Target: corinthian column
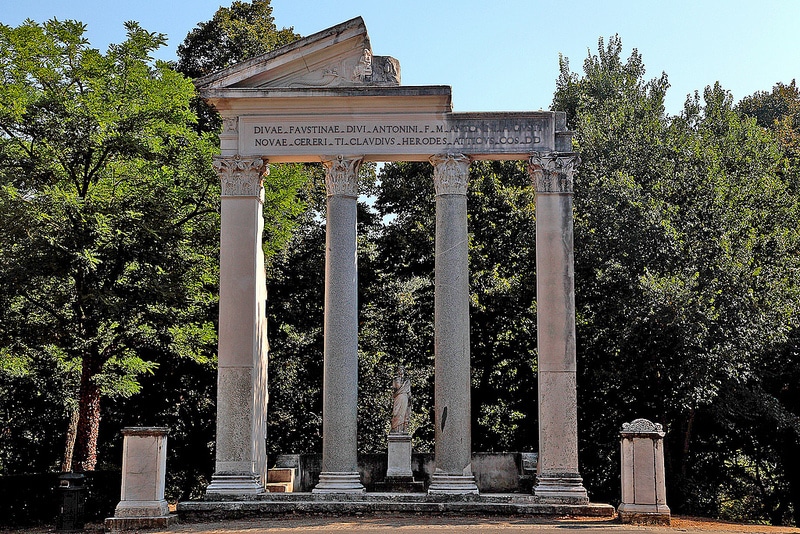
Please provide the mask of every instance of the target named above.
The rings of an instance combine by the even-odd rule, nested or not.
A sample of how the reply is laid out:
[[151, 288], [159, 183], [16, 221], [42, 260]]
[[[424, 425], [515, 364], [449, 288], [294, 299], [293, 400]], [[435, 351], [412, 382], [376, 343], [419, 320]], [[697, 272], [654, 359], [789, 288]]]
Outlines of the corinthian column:
[[323, 418], [323, 447], [322, 470], [319, 481], [313, 493], [361, 493], [365, 491], [359, 477], [357, 459], [358, 328], [357, 301], [356, 224], [357, 176], [362, 158], [338, 158], [325, 160], [327, 196], [324, 341]]
[[578, 468], [575, 315], [574, 282], [573, 221], [572, 209], [573, 175], [580, 160], [575, 154], [535, 154], [529, 160], [529, 171], [536, 187], [536, 249], [537, 293], [539, 447], [538, 474], [534, 494], [543, 502], [584, 504], [589, 502]]
[[214, 475], [206, 491], [210, 495], [249, 495], [263, 492], [266, 472], [267, 336], [265, 313], [266, 289], [262, 243], [263, 222], [262, 211], [263, 194], [262, 179], [268, 170], [262, 157], [215, 157], [213, 164], [221, 181], [221, 231], [217, 409], [216, 462]]
[[430, 160], [434, 167], [434, 182], [436, 193], [435, 288], [435, 470], [428, 493], [477, 494], [478, 490], [471, 468], [471, 408], [470, 373], [468, 243], [467, 226], [467, 186], [470, 161], [465, 155], [434, 155]]

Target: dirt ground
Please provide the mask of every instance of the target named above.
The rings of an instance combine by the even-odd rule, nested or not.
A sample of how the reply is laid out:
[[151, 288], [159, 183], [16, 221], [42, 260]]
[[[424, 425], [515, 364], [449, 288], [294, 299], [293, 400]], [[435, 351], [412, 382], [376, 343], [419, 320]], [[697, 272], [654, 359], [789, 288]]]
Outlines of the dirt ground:
[[[517, 517], [393, 516], [384, 516], [344, 517], [318, 516], [291, 516], [196, 523], [181, 523], [167, 530], [146, 532], [153, 534], [284, 534], [304, 532], [316, 533], [331, 532], [340, 534], [350, 532], [384, 534], [395, 531], [406, 532], [425, 532], [429, 534], [486, 533], [506, 532], [511, 533], [558, 534], [565, 531], [575, 530], [585, 534], [624, 534], [644, 532], [657, 533], [688, 533], [705, 534], [709, 533], [776, 534], [800, 534], [800, 528], [782, 527], [728, 523], [701, 518], [673, 517], [671, 526], [666, 527], [622, 525], [614, 519]], [[40, 534], [57, 532], [51, 527], [30, 530], [0, 531], [5, 532]], [[85, 532], [95, 534], [103, 532], [102, 524], [86, 525]]]

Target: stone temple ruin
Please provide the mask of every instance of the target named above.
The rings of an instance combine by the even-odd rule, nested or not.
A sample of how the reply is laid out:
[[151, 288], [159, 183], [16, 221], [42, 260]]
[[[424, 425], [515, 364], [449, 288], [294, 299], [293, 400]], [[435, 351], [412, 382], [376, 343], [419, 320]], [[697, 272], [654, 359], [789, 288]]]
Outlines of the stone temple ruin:
[[[453, 113], [450, 86], [402, 86], [399, 61], [391, 57], [373, 55], [363, 19], [356, 18], [196, 81], [201, 95], [219, 111], [225, 124], [220, 135], [221, 153], [213, 162], [221, 181], [221, 242], [216, 467], [204, 501], [181, 503], [178, 510], [186, 514], [222, 509], [233, 501], [239, 507], [289, 511], [301, 501], [306, 505], [365, 507], [372, 509], [445, 509], [448, 502], [472, 503], [478, 506], [513, 506], [508, 512], [613, 514], [611, 506], [590, 505], [578, 468], [572, 199], [573, 175], [579, 160], [571, 150], [571, 137], [562, 111]], [[387, 494], [366, 493], [357, 465], [357, 318], [356, 213], [358, 169], [364, 161], [429, 161], [433, 166], [436, 201], [435, 264], [435, 467], [426, 493], [415, 493], [401, 502]], [[531, 493], [504, 498], [479, 492], [471, 462], [469, 304], [466, 194], [470, 163], [476, 160], [525, 160], [536, 192], [536, 240], [539, 372], [539, 449], [537, 479]], [[265, 447], [267, 398], [266, 286], [262, 248], [262, 182], [269, 173], [270, 162], [322, 162], [326, 170], [327, 204], [324, 341], [323, 438], [321, 474], [311, 493], [265, 494], [268, 466]]]

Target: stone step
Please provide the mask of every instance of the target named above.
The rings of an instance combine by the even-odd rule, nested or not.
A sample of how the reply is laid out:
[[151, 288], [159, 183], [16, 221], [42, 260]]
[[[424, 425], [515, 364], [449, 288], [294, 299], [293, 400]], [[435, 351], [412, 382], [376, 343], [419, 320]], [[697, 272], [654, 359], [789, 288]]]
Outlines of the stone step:
[[268, 483], [264, 485], [266, 492], [271, 494], [278, 493], [286, 493], [292, 491], [292, 486], [285, 483]]
[[[372, 503], [379, 502], [438, 503], [470, 503], [497, 504], [514, 504], [525, 505], [538, 504], [539, 500], [534, 495], [519, 493], [483, 493], [479, 495], [466, 494], [462, 495], [429, 494], [423, 491], [410, 493], [386, 492], [351, 493], [314, 493], [304, 492], [264, 493], [254, 496], [249, 496], [244, 499], [249, 501], [290, 502], [365, 502]], [[222, 496], [218, 499], [206, 495], [204, 502], [212, 502], [231, 501], [230, 497]]]
[[375, 499], [376, 494], [361, 494], [359, 499], [342, 499], [343, 495], [338, 493], [339, 500], [320, 499], [318, 495], [296, 493], [297, 499], [273, 499], [287, 494], [272, 494], [265, 499], [246, 501], [192, 501], [179, 503], [177, 510], [183, 520], [202, 520], [211, 517], [217, 518], [232, 517], [252, 517], [287, 514], [315, 514], [322, 513], [345, 514], [395, 513], [430, 514], [452, 513], [463, 514], [528, 515], [613, 517], [617, 512], [612, 506], [605, 504], [572, 505], [568, 504], [550, 504], [531, 502], [492, 502], [481, 496], [476, 499], [453, 500], [433, 500], [425, 494], [415, 494], [417, 500], [403, 500], [399, 494], [386, 494], [387, 498]]
[[268, 470], [268, 482], [271, 483], [273, 482], [278, 483], [294, 483], [296, 468], [272, 468]]

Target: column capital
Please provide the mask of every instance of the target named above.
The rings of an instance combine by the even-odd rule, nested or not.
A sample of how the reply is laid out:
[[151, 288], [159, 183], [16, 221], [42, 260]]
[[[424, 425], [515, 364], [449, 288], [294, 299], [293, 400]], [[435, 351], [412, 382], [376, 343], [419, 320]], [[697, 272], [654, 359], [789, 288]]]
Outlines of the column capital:
[[578, 155], [574, 153], [553, 153], [538, 153], [531, 155], [528, 161], [528, 171], [534, 182], [536, 193], [550, 193], [573, 194], [573, 181], [577, 166], [581, 163]]
[[460, 195], [466, 195], [468, 182], [469, 166], [471, 161], [469, 157], [462, 154], [451, 154], [439, 154], [432, 156], [429, 160], [434, 167], [434, 183], [437, 196], [449, 194]]
[[255, 197], [261, 201], [263, 185], [263, 177], [269, 175], [269, 169], [264, 158], [260, 157], [243, 157], [237, 156], [214, 156], [213, 165], [221, 181], [221, 197]]
[[326, 186], [327, 196], [343, 196], [358, 197], [358, 172], [363, 160], [362, 156], [352, 157], [347, 157], [342, 155], [323, 157], [322, 162], [326, 170], [325, 182]]

